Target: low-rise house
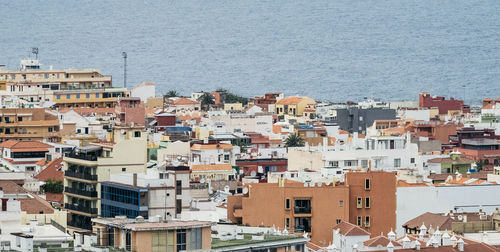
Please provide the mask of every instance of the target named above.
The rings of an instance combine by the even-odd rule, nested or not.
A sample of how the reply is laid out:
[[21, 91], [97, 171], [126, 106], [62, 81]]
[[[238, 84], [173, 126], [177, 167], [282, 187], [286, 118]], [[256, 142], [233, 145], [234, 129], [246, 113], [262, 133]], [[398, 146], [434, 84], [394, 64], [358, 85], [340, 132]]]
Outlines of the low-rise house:
[[0, 144], [0, 148], [2, 152], [2, 158], [1, 160], [4, 165], [13, 169], [34, 174], [40, 172], [39, 167], [37, 163], [45, 158], [49, 152], [54, 152], [54, 147], [51, 145], [37, 141], [29, 141], [9, 140]]
[[430, 170], [437, 174], [445, 173], [449, 173], [453, 174], [457, 172], [459, 173], [476, 172], [475, 168], [474, 160], [464, 157], [462, 157], [460, 152], [451, 152], [450, 157], [444, 158], [436, 158], [428, 160], [428, 166]]
[[112, 218], [92, 218], [93, 228], [93, 232], [97, 234], [97, 245], [124, 249], [128, 251], [142, 251], [146, 252], [161, 251], [207, 251], [211, 249], [212, 238], [211, 237], [211, 222], [193, 221], [168, 221], [164, 222], [160, 217], [156, 217], [145, 220], [141, 217], [133, 219], [128, 219], [122, 216]]

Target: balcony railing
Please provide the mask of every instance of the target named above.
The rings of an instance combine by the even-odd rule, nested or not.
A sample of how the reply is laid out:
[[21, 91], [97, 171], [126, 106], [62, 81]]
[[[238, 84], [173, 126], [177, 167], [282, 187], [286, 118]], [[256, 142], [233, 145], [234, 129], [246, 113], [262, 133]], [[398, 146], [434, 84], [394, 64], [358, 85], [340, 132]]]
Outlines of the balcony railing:
[[81, 229], [92, 230], [92, 225], [89, 223], [79, 222], [73, 221], [71, 221], [66, 224], [69, 226], [79, 228]]
[[97, 197], [97, 193], [98, 192], [94, 191], [81, 190], [77, 188], [65, 187], [65, 192], [88, 197]]
[[98, 157], [97, 155], [88, 155], [72, 153], [66, 153], [65, 155], [66, 157], [78, 159], [90, 161], [97, 161]]
[[65, 207], [66, 209], [78, 211], [87, 213], [92, 214], [97, 214], [98, 212], [97, 208], [91, 208], [79, 205], [75, 205], [67, 203], [66, 202]]
[[84, 173], [80, 173], [71, 171], [65, 171], [65, 176], [70, 177], [82, 179], [93, 181], [97, 181], [97, 175], [93, 175]]
[[311, 207], [297, 207], [297, 205], [294, 209], [294, 213], [297, 214], [310, 214], [311, 212]]

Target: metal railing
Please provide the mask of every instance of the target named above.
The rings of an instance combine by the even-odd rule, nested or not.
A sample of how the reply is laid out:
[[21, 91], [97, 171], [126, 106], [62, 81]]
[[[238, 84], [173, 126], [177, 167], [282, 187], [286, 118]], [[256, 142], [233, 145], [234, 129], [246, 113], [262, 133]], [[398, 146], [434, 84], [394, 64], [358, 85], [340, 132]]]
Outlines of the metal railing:
[[65, 156], [66, 157], [72, 158], [85, 160], [90, 161], [97, 161], [98, 157], [97, 155], [87, 155], [72, 153], [66, 153]]
[[78, 211], [87, 213], [92, 214], [97, 214], [98, 212], [97, 208], [91, 208], [79, 205], [75, 205], [67, 203], [66, 202], [65, 207], [66, 209]]
[[90, 197], [97, 197], [97, 192], [95, 191], [79, 190], [81, 189], [69, 187], [65, 187], [65, 192], [66, 192], [79, 195]]
[[294, 207], [294, 213], [297, 214], [310, 214], [311, 212], [311, 207], [296, 207], [298, 206]]
[[97, 181], [97, 175], [93, 175], [84, 173], [80, 173], [71, 171], [65, 171], [65, 176], [70, 177], [82, 179], [94, 181]]

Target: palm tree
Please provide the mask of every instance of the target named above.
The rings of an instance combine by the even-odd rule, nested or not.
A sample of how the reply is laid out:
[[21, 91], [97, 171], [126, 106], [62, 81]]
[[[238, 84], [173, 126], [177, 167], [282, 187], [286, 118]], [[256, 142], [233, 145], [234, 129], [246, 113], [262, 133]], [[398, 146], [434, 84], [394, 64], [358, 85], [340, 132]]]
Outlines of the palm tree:
[[178, 92], [174, 90], [170, 90], [170, 92], [169, 90], [165, 96], [168, 98], [173, 97], [177, 97], [179, 96]]
[[205, 92], [199, 97], [198, 102], [199, 100], [203, 109], [208, 110], [209, 106], [212, 104], [214, 104], [214, 98], [210, 93], [206, 92]]
[[292, 134], [288, 136], [285, 141], [285, 147], [299, 147], [304, 146], [304, 140], [300, 135], [296, 134]]

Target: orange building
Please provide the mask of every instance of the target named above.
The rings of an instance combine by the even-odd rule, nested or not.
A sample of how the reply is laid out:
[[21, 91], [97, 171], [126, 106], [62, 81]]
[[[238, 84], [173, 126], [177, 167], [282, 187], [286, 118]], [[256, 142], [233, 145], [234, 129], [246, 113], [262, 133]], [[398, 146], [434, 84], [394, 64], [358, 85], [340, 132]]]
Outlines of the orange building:
[[[360, 227], [373, 234], [378, 234], [396, 227], [396, 178], [395, 173], [379, 172], [378, 171], [347, 173], [346, 183], [334, 185], [316, 184], [312, 185], [291, 181], [285, 181], [281, 180], [277, 183], [269, 183], [249, 184], [247, 193], [241, 195], [229, 196], [227, 200], [227, 211], [228, 219], [239, 224], [255, 226], [264, 225], [285, 228], [291, 233], [297, 233], [308, 232], [312, 242], [321, 246], [327, 246], [332, 240], [332, 228], [342, 220], [357, 223], [358, 218], [361, 218]], [[358, 205], [358, 198], [361, 198], [362, 203]]]

